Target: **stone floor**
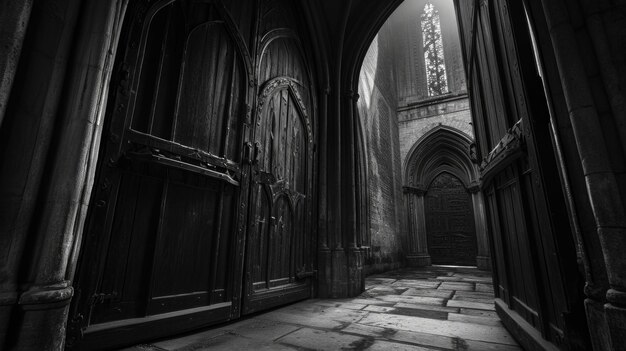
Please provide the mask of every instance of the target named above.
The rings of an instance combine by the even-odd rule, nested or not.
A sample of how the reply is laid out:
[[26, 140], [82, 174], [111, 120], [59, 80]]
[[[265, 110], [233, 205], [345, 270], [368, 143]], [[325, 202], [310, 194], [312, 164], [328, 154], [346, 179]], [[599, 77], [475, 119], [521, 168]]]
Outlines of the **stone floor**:
[[368, 277], [366, 281], [366, 291], [358, 297], [349, 299], [312, 299], [297, 303], [212, 329], [181, 337], [136, 346], [125, 351], [154, 350], [176, 350], [180, 351], [203, 350], [430, 350], [496, 350], [509, 351], [522, 350], [502, 325], [494, 310], [492, 281], [489, 273], [470, 268], [430, 267], [423, 269], [404, 269]]

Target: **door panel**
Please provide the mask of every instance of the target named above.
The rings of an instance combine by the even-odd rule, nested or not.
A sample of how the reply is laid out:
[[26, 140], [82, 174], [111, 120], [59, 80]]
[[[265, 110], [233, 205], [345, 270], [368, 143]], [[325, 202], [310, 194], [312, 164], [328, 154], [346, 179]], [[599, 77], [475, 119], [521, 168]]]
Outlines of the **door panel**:
[[504, 324], [527, 349], [545, 348], [546, 340], [563, 349], [577, 349], [586, 343], [587, 326], [571, 322], [584, 320], [582, 284], [578, 286], [575, 278], [579, 275], [569, 218], [564, 214], [565, 198], [557, 184], [561, 182], [552, 143], [549, 112], [530, 32], [534, 16], [525, 16], [527, 1], [500, 0], [479, 2], [467, 0], [458, 0], [457, 6], [464, 42], [464, 52], [469, 81], [477, 140], [481, 155], [481, 176], [494, 261], [494, 284], [496, 288], [496, 309]]
[[252, 197], [250, 209], [250, 225], [248, 242], [247, 267], [248, 272], [245, 286], [244, 313], [253, 312], [310, 296], [311, 282], [309, 277], [297, 276], [304, 272], [313, 270], [308, 249], [311, 236], [307, 223], [306, 210], [309, 206], [311, 181], [310, 170], [312, 158], [310, 147], [310, 124], [301, 99], [295, 89], [297, 84], [290, 78], [276, 78], [267, 84], [260, 98], [255, 135], [255, 157], [252, 174]]
[[159, 1], [147, 8], [148, 2], [137, 1], [130, 5], [117, 64], [119, 77], [112, 94], [102, 151], [77, 279], [78, 292], [70, 328], [79, 340], [70, 345], [87, 348], [111, 347], [165, 335], [161, 326], [168, 325], [167, 332], [174, 333], [239, 316], [243, 259], [248, 174], [247, 165], [241, 162], [250, 93], [247, 74], [252, 71], [246, 50], [220, 2], [179, 1]]
[[426, 223], [428, 250], [433, 264], [460, 265], [476, 265], [477, 245], [471, 198], [461, 182], [455, 177], [446, 173], [442, 173], [432, 182], [426, 194]]
[[152, 295], [150, 299], [148, 314], [154, 314], [218, 303], [226, 302], [224, 279], [218, 279], [217, 273], [223, 274], [228, 268], [230, 250], [219, 250], [227, 243], [231, 241], [233, 217], [228, 212], [236, 206], [235, 189], [211, 180], [200, 184], [191, 185], [183, 183], [170, 182], [165, 190], [166, 198], [161, 216], [161, 225], [155, 250], [155, 265], [153, 269]]
[[[240, 115], [242, 90], [236, 88], [236, 82], [242, 82], [242, 73], [237, 61], [236, 46], [229, 36], [224, 25], [217, 23], [204, 23], [193, 29], [189, 36], [185, 49], [185, 61], [184, 71], [181, 78], [180, 98], [178, 112], [174, 126], [174, 141], [186, 145], [205, 151], [214, 155], [224, 156], [232, 160], [237, 159], [240, 141], [238, 133], [242, 130], [237, 124], [237, 119], [229, 119], [228, 116]], [[185, 123], [177, 123], [179, 120]]]

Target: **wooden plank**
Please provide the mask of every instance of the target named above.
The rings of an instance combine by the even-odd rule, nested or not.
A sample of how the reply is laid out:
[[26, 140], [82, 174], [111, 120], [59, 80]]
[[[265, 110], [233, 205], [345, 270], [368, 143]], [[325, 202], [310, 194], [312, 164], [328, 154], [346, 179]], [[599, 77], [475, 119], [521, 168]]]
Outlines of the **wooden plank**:
[[166, 140], [173, 140], [172, 128], [176, 111], [176, 96], [179, 89], [179, 81], [181, 68], [181, 64], [184, 50], [184, 40], [180, 39], [184, 37], [184, 20], [180, 4], [177, 2], [172, 5], [168, 29], [168, 35], [164, 43], [161, 73], [160, 72], [158, 89], [153, 106], [150, 134]]
[[222, 304], [167, 313], [143, 318], [130, 319], [90, 326], [83, 331], [84, 339], [78, 340], [76, 344], [77, 349], [102, 350], [125, 346], [134, 343], [151, 340], [163, 336], [213, 325], [228, 320], [231, 307], [231, 303]]
[[142, 132], [148, 132], [153, 99], [152, 99], [157, 83], [159, 67], [161, 59], [161, 51], [168, 17], [168, 13], [167, 9], [160, 9], [153, 18], [147, 36], [146, 45], [143, 51], [143, 56], [140, 63], [141, 71], [136, 89], [137, 94], [135, 100], [134, 109], [132, 112], [132, 128]]

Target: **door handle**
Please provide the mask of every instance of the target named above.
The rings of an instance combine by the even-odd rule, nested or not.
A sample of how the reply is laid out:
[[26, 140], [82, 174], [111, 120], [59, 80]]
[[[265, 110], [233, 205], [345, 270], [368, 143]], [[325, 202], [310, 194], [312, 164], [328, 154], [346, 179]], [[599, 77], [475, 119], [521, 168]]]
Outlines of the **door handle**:
[[256, 141], [254, 145], [254, 157], [252, 163], [254, 164], [258, 164], [260, 160], [261, 148], [261, 143], [258, 141]]
[[246, 142], [244, 148], [245, 146], [244, 153], [244, 159], [248, 164], [252, 164], [253, 160], [254, 146], [251, 142]]
[[295, 275], [297, 280], [302, 280], [311, 277], [316, 277], [317, 275], [317, 270], [306, 271], [305, 266], [303, 266]]

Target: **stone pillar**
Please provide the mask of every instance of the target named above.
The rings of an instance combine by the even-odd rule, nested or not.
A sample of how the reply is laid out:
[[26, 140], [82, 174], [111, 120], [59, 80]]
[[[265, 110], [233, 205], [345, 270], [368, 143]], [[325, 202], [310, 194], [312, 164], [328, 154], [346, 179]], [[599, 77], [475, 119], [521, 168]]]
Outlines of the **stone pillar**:
[[[612, 118], [617, 126], [623, 119], [622, 111], [624, 92], [613, 84], [617, 75], [614, 70], [616, 62], [623, 62], [618, 56], [618, 51], [610, 52], [605, 45], [613, 38], [620, 38], [618, 34], [605, 32], [603, 28], [611, 25], [610, 16], [604, 17], [599, 9], [607, 13], [620, 12], [619, 6], [606, 4], [598, 7], [589, 0], [573, 5], [566, 1], [542, 0], [541, 2], [546, 20], [570, 121], [582, 167], [588, 197], [596, 223], [596, 233], [600, 243], [610, 287], [605, 295], [606, 303], [595, 298], [593, 290], [601, 289], [588, 279], [585, 291], [588, 297], [585, 302], [589, 328], [595, 350], [621, 350], [626, 343], [626, 260], [623, 255], [626, 250], [626, 205], [620, 193], [621, 175], [611, 158], [615, 144], [607, 142], [607, 122]], [[597, 69], [607, 85], [604, 90], [597, 88], [598, 76]], [[617, 102], [610, 111], [605, 107], [606, 101]], [[597, 91], [608, 92], [609, 96], [599, 95]]]
[[327, 177], [326, 204], [328, 223], [328, 245], [330, 249], [330, 259], [328, 263], [330, 270], [330, 284], [327, 297], [336, 298], [347, 297], [349, 276], [348, 267], [348, 260], [345, 248], [346, 240], [343, 231], [343, 220], [342, 177], [350, 177], [354, 175], [344, 175], [342, 165], [344, 154], [343, 150], [345, 144], [342, 133], [342, 106], [343, 101], [341, 92], [342, 82], [342, 59], [346, 29], [351, 9], [351, 2], [347, 1], [344, 6], [339, 27], [331, 56], [336, 68], [330, 78], [330, 92], [328, 103], [326, 122], [327, 146], [326, 153], [327, 161], [324, 165]]
[[28, 255], [31, 259], [25, 272], [24, 291], [19, 295], [20, 316], [13, 320], [15, 343], [10, 349], [23, 350], [61, 350], [64, 344], [66, 320], [73, 291], [71, 284], [72, 269], [80, 241], [95, 173], [103, 118], [106, 107], [110, 77], [126, 7], [126, 0], [90, 0], [81, 2], [81, 11], [79, 23], [76, 29], [74, 50], [67, 82], [63, 89], [65, 98], [61, 103], [58, 128], [55, 135], [59, 143], [48, 153], [55, 162], [49, 171], [46, 192], [42, 194], [38, 225], [34, 230], [33, 240]]
[[478, 268], [482, 270], [492, 270], [490, 251], [490, 245], [487, 233], [484, 199], [483, 195], [478, 184], [474, 184], [468, 188], [472, 200], [475, 228], [477, 240], [477, 252], [476, 263]]
[[333, 102], [331, 109], [334, 113], [329, 113], [327, 135], [328, 133], [327, 166], [327, 207], [328, 229], [328, 245], [330, 249], [330, 285], [328, 297], [335, 298], [347, 297], [348, 285], [348, 265], [345, 247], [344, 245], [345, 241], [342, 222], [343, 215], [341, 182], [342, 178], [342, 158], [341, 111], [341, 95], [336, 91], [331, 95]]
[[427, 266], [431, 265], [431, 259], [428, 253], [426, 232], [425, 211], [425, 190], [419, 187], [403, 186], [404, 195], [408, 217], [408, 233], [407, 238], [408, 244], [406, 260], [408, 265], [412, 267]]
[[[317, 290], [319, 297], [325, 297], [330, 296], [330, 291], [332, 283], [332, 274], [331, 251], [329, 245], [329, 227], [328, 222], [329, 218], [328, 209], [328, 197], [327, 188], [328, 180], [326, 176], [327, 167], [321, 167], [319, 175], [319, 193], [318, 204], [319, 208], [318, 229], [318, 283]], [[327, 148], [328, 141], [327, 132], [328, 100], [330, 92], [330, 88], [320, 89], [319, 140], [320, 140], [319, 149], [319, 163], [323, 165], [327, 164], [328, 155]]]
[[362, 270], [363, 258], [362, 252], [357, 243], [358, 228], [357, 224], [356, 179], [357, 173], [355, 168], [356, 164], [355, 156], [357, 152], [355, 143], [356, 117], [355, 112], [358, 95], [351, 90], [344, 93], [345, 99], [346, 112], [344, 120], [344, 127], [345, 137], [342, 146], [345, 158], [342, 164], [345, 168], [343, 174], [342, 181], [345, 185], [342, 188], [343, 194], [342, 198], [343, 204], [343, 211], [342, 209], [344, 223], [343, 230], [346, 237], [346, 246], [348, 263], [348, 296], [355, 296], [361, 293], [363, 278]]
[[[330, 284], [328, 297], [334, 298], [347, 297], [348, 283], [348, 267], [345, 247], [344, 246], [345, 240], [343, 230], [343, 224], [342, 189], [341, 185], [342, 181], [342, 159], [341, 108], [341, 94], [336, 89], [331, 91], [329, 106], [329, 111], [327, 119], [327, 162], [326, 166], [327, 182], [327, 190], [328, 246], [330, 250]], [[335, 88], [339, 87], [338, 81]]]
[[33, 0], [4, 0], [0, 6], [0, 126], [1, 126], [16, 72], [21, 50], [30, 16]]
[[[0, 211], [0, 317], [0, 349], [10, 349], [15, 335], [17, 302], [24, 278], [23, 265], [28, 263], [23, 252], [28, 254], [32, 223], [37, 220], [37, 209], [40, 204], [38, 196], [47, 179], [45, 160], [53, 140], [58, 107], [77, 16], [78, 2], [74, 0], [49, 0], [36, 4], [31, 11], [31, 1], [18, 1], [8, 0], [0, 3], [0, 128], [2, 132], [0, 143]], [[26, 55], [20, 55], [20, 49], [24, 40]], [[33, 18], [26, 37], [26, 26], [31, 16]], [[9, 111], [4, 119], [5, 108]], [[18, 59], [21, 69], [17, 71]]]

